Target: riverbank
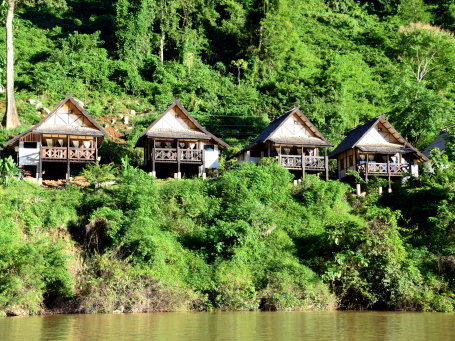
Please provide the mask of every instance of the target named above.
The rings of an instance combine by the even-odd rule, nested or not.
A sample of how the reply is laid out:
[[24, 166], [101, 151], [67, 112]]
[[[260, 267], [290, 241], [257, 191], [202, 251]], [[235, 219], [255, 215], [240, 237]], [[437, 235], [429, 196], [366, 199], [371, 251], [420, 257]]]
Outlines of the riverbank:
[[293, 186], [289, 172], [275, 165], [246, 164], [223, 172], [218, 178], [173, 180], [159, 183], [143, 171], [124, 165], [115, 176], [117, 184], [100, 188], [85, 188], [70, 186], [64, 189], [45, 189], [22, 181], [0, 188], [0, 242], [3, 248], [0, 258], [0, 311], [11, 314], [36, 314], [47, 312], [103, 313], [110, 312], [292, 310], [368, 309], [426, 311], [452, 311], [454, 307], [454, 268], [450, 259], [454, 245], [453, 233], [455, 192], [452, 169], [444, 168], [445, 177], [436, 173], [394, 189], [393, 193], [378, 197], [373, 179], [366, 187], [368, 194], [364, 199], [353, 196], [351, 187], [337, 181], [324, 182], [310, 175], [299, 186]]

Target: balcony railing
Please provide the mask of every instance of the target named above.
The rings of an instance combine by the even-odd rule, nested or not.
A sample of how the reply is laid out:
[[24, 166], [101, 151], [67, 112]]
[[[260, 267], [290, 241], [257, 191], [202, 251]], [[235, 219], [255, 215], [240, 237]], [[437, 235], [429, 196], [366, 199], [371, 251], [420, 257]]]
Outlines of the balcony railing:
[[386, 175], [390, 174], [392, 176], [398, 176], [404, 173], [410, 173], [410, 165], [401, 163], [384, 163], [368, 162], [368, 164], [365, 163], [357, 165], [357, 171], [362, 174], [377, 175]]
[[325, 170], [325, 156], [304, 156], [303, 159], [301, 155], [279, 155], [278, 158], [280, 166], [289, 169], [302, 169], [302, 158], [304, 163], [305, 169], [310, 170], [318, 170], [322, 171]]
[[60, 160], [87, 161], [96, 161], [96, 148], [91, 148], [59, 147], [41, 147], [41, 158], [44, 160]]
[[177, 159], [182, 163], [203, 163], [203, 150], [187, 149], [165, 148], [152, 148], [151, 156], [153, 161], [160, 162], [164, 162], [177, 163]]

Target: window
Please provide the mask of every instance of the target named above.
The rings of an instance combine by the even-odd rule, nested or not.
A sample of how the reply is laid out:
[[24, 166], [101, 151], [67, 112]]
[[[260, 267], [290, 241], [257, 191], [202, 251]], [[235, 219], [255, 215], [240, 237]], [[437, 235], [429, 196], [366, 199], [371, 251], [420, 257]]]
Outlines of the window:
[[204, 150], [207, 151], [213, 151], [215, 150], [215, 146], [213, 145], [204, 145]]
[[36, 149], [37, 147], [37, 142], [24, 142], [24, 148]]

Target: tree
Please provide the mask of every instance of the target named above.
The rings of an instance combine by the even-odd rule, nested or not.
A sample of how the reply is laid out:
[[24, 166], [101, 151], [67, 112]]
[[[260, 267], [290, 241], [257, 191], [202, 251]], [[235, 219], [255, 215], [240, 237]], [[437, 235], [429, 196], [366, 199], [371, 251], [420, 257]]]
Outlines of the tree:
[[13, 23], [14, 9], [16, 4], [16, 0], [8, 0], [8, 7], [6, 19], [6, 84], [7, 106], [6, 114], [4, 120], [5, 126], [7, 129], [11, 129], [15, 128], [20, 125], [16, 104], [15, 96], [14, 91], [14, 57], [13, 34]]
[[393, 88], [391, 92], [390, 102], [392, 106], [390, 117], [395, 127], [405, 135], [411, 143], [422, 147], [427, 145], [435, 136], [441, 128], [450, 124], [454, 106], [453, 101], [455, 95], [452, 81], [455, 76], [455, 38], [452, 33], [435, 26], [410, 23], [412, 24], [399, 28], [400, 37], [397, 49], [399, 62], [396, 76], [392, 80]]
[[231, 61], [231, 65], [237, 69], [237, 76], [238, 86], [240, 86], [241, 69], [247, 69], [248, 65], [248, 63], [243, 59], [237, 59], [239, 60], [235, 60]]

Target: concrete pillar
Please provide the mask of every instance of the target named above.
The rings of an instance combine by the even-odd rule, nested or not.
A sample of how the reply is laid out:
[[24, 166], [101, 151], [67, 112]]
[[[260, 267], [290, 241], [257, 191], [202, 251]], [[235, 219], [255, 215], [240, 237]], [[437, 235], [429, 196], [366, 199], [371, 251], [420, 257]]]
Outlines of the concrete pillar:
[[388, 189], [388, 193], [392, 193], [392, 189], [390, 186]]
[[205, 172], [203, 172], [202, 175], [202, 179], [205, 180], [207, 176]]
[[379, 196], [381, 196], [383, 192], [383, 190], [382, 186], [379, 186], [378, 190]]
[[156, 177], [156, 171], [153, 171], [149, 172], [149, 175], [153, 177]]
[[357, 196], [361, 196], [361, 186], [358, 182], [356, 185], [356, 192]]

